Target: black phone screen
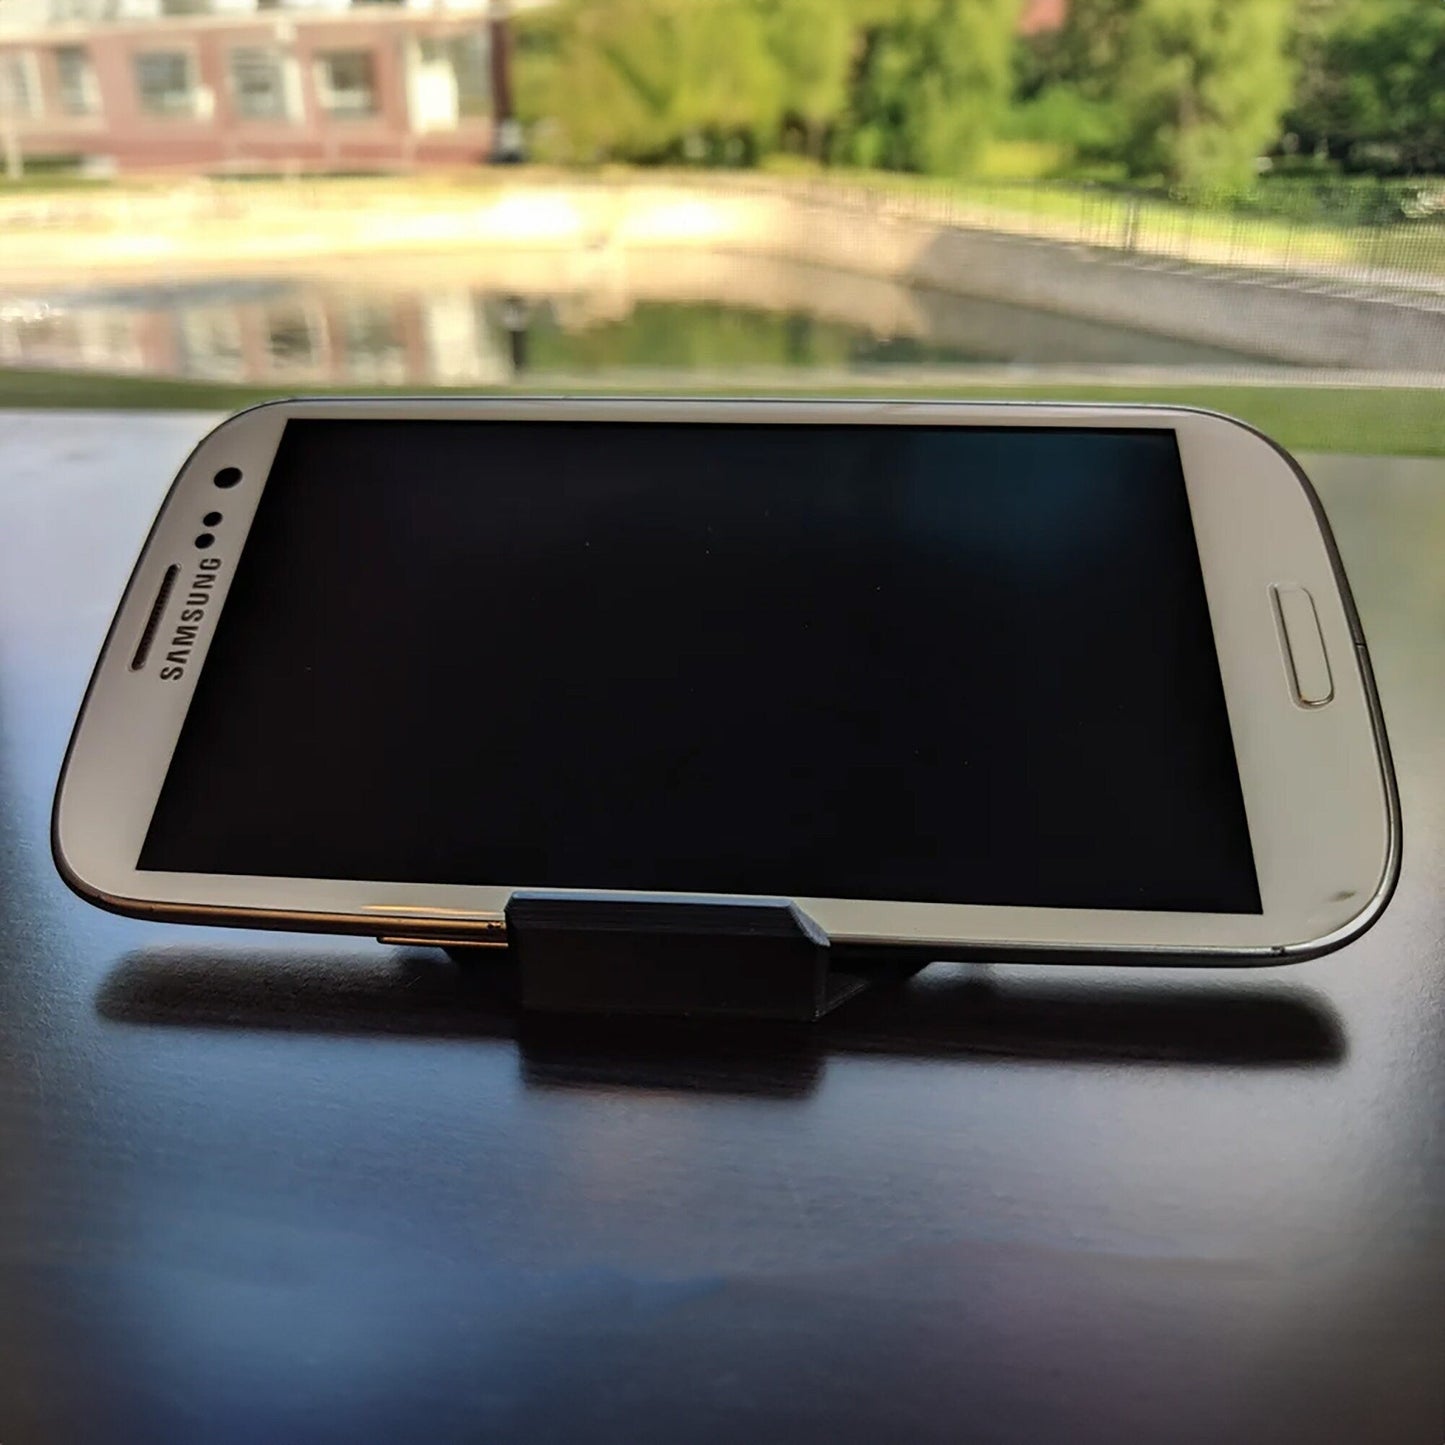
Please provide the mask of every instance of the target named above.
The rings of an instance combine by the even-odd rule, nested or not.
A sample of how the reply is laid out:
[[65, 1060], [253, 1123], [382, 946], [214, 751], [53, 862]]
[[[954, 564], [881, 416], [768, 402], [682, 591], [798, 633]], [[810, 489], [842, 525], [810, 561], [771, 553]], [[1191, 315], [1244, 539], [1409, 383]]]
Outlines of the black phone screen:
[[1259, 913], [1260, 896], [1177, 442], [1169, 430], [382, 420], [292, 420], [287, 424], [143, 846], [141, 869], [399, 882], [654, 890], [1045, 906]]

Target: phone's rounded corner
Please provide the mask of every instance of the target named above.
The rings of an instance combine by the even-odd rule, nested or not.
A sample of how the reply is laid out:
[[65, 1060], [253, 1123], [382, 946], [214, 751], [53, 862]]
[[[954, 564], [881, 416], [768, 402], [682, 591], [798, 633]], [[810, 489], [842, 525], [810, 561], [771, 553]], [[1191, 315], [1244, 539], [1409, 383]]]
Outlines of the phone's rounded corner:
[[69, 859], [65, 849], [63, 835], [68, 781], [72, 762], [88, 704], [95, 687], [95, 680], [100, 668], [100, 660], [109, 646], [121, 611], [118, 607], [88, 683], [69, 736], [56, 783], [51, 805], [49, 823], [49, 839], [52, 862], [63, 883], [79, 899], [104, 908], [103, 894], [81, 875]]
[[1399, 786], [1378, 687], [1354, 602], [1328, 526], [1321, 513], [1321, 523], [1336, 570], [1341, 594], [1355, 637], [1355, 656], [1375, 743], [1384, 826], [1384, 859], [1379, 879], [1368, 901], [1351, 919], [1325, 937], [1290, 950], [1291, 961], [1302, 961], [1331, 953], [1359, 940], [1375, 926], [1393, 899], [1403, 868], [1404, 828]]
[[1263, 441], [1273, 449], [1286, 456], [1290, 455], [1283, 446], [1253, 423], [1235, 414], [1211, 407], [1188, 404], [1181, 404], [1176, 407], [1171, 408], [1193, 416], [1197, 416], [1224, 423], [1236, 429], [1246, 432]]
[[49, 840], [52, 863], [61, 880], [72, 894], [84, 901], [100, 906], [100, 894], [72, 865], [63, 847], [61, 818], [65, 780], [63, 771], [52, 803], [49, 832]]
[[1318, 511], [1318, 498], [1312, 483], [1298, 460], [1285, 445], [1252, 422], [1235, 414], [1204, 406], [1182, 404], [1159, 408], [1215, 423], [1220, 423], [1235, 431], [1241, 432], [1254, 441], [1260, 443], [1287, 465]]
[[50, 812], [49, 840], [52, 863], [59, 877], [71, 894], [83, 902], [117, 916], [140, 919], [155, 918], [160, 910], [145, 900], [128, 897], [97, 881], [88, 869], [76, 863], [66, 845], [66, 820], [68, 781], [71, 760], [85, 715], [83, 703], [58, 778]]
[[1342, 925], [1317, 938], [1281, 947], [1277, 961], [1282, 964], [1302, 963], [1324, 957], [1358, 942], [1375, 927], [1385, 913], [1398, 887], [1401, 870], [1400, 832], [1397, 819], [1392, 828], [1392, 844], [1390, 856], [1378, 886], [1367, 903]]
[[143, 903], [113, 895], [83, 875], [75, 866], [67, 855], [63, 844], [60, 819], [61, 799], [58, 791], [51, 819], [50, 840], [52, 862], [61, 880], [72, 894], [83, 902], [109, 913], [124, 917], [144, 918], [149, 915]]
[[212, 425], [197, 439], [176, 473], [177, 483], [191, 469], [197, 458], [214, 446], [217, 440], [253, 424], [259, 413], [295, 405], [296, 398], [268, 398], [247, 405], [223, 416]]
[[1204, 406], [1184, 404], [1161, 404], [1154, 406], [1145, 406], [1142, 410], [1181, 415], [1226, 427], [1232, 431], [1242, 433], [1253, 443], [1259, 444], [1284, 465], [1304, 494], [1325, 541], [1346, 598], [1352, 622], [1356, 622], [1353, 604], [1344, 581], [1344, 575], [1333, 533], [1317, 490], [1302, 464], [1286, 445], [1252, 422], [1234, 414]]
[[157, 513], [157, 522], [183, 487], [189, 487], [199, 462], [209, 458], [207, 465], [216, 460], [214, 453], [234, 444], [253, 448], [257, 441], [267, 439], [266, 427], [274, 428], [277, 436], [291, 412], [305, 405], [305, 399], [292, 397], [277, 397], [255, 402], [221, 418], [198, 439], [178, 469], [172, 486]]
[[261, 422], [271, 423], [273, 413], [279, 413], [282, 421], [293, 410], [306, 405], [305, 399], [297, 397], [276, 397], [254, 402], [222, 418], [199, 439], [179, 473], [184, 474], [201, 454], [214, 448], [218, 442], [228, 441], [237, 433], [245, 435]]
[[[245, 420], [254, 418], [257, 414], [268, 411], [306, 405], [320, 399], [289, 395], [272, 397], [252, 402], [227, 415], [201, 440], [204, 443], [223, 430]], [[325, 400], [336, 400], [336, 398], [326, 398]]]
[[[1289, 448], [1255, 424], [1232, 414], [1204, 407], [1182, 406], [1174, 409], [1189, 415], [1225, 424], [1263, 446], [1286, 467], [1305, 496], [1326, 543], [1336, 572], [1348, 601], [1348, 588], [1344, 586], [1344, 573], [1331, 527], [1317, 490], [1302, 464]], [[1353, 622], [1353, 602], [1349, 606]]]

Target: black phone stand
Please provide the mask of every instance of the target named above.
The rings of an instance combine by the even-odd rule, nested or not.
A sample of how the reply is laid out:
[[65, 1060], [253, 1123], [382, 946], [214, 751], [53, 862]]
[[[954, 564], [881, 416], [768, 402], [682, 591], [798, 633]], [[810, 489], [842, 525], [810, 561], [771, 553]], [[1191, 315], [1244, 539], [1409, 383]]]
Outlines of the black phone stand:
[[[558, 1013], [680, 1015], [813, 1021], [867, 985], [866, 975], [837, 970], [829, 937], [793, 903], [778, 899], [688, 900], [608, 896], [599, 894], [517, 892], [506, 907], [508, 962], [515, 971], [519, 1000], [523, 1009]], [[458, 963], [470, 963], [481, 954], [495, 957], [495, 949], [454, 946], [447, 950]]]

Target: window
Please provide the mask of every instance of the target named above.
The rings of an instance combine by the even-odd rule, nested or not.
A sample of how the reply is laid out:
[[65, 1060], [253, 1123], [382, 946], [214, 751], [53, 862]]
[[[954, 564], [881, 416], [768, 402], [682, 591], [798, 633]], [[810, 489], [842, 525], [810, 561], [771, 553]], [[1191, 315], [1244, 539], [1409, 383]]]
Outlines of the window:
[[196, 109], [196, 96], [191, 55], [184, 51], [157, 51], [135, 55], [135, 74], [141, 110], [149, 115], [168, 116], [194, 116]]
[[94, 114], [100, 110], [98, 83], [88, 50], [80, 45], [58, 46], [54, 52], [58, 91], [61, 107], [66, 114], [76, 116]]
[[246, 373], [239, 316], [237, 310], [220, 308], [188, 308], [179, 315], [179, 371], [182, 375], [219, 380], [241, 380]]
[[344, 363], [344, 374], [352, 380], [397, 385], [404, 384], [407, 379], [407, 356], [398, 306], [394, 302], [352, 297], [340, 301], [337, 343]]
[[35, 72], [34, 56], [29, 52], [0, 54], [0, 117], [25, 119], [40, 115], [40, 91]]
[[328, 114], [338, 117], [362, 117], [376, 114], [377, 106], [374, 54], [365, 50], [348, 50], [323, 53], [316, 58], [316, 85], [321, 106]]
[[446, 43], [457, 81], [459, 112], [462, 117], [490, 117], [492, 104], [489, 42], [485, 32], [477, 31], [451, 38]]
[[91, 23], [109, 21], [116, 18], [114, 0], [51, 0], [49, 8], [50, 23], [59, 24], [78, 21]]
[[287, 82], [286, 59], [280, 52], [264, 47], [241, 47], [230, 51], [230, 75], [235, 108], [238, 115], [248, 119], [288, 119], [293, 113]]
[[325, 350], [325, 316], [316, 299], [285, 301], [267, 309], [262, 320], [270, 374], [277, 377], [304, 375], [317, 376]]
[[491, 106], [489, 47], [486, 32], [478, 31], [462, 35], [440, 38], [422, 37], [417, 41], [416, 68], [418, 76], [434, 76], [439, 72], [445, 77], [453, 123], [456, 117], [473, 118], [490, 116]]

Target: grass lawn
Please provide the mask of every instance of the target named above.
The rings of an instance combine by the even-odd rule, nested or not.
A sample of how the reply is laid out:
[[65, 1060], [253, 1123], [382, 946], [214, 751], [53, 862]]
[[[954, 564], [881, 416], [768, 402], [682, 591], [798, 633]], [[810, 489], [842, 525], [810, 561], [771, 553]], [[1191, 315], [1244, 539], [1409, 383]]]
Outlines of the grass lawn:
[[[1246, 420], [1292, 450], [1357, 454], [1445, 456], [1445, 391], [1428, 389], [1229, 385], [1129, 386], [1092, 385], [1014, 386], [944, 386], [876, 379], [840, 384], [832, 376], [822, 385], [801, 372], [795, 385], [769, 383], [768, 392], [838, 396], [876, 395], [991, 400], [1067, 400], [1188, 405], [1220, 411]], [[263, 400], [298, 393], [291, 390], [85, 373], [0, 369], [0, 408], [39, 408], [233, 411]], [[548, 391], [548, 380], [540, 375], [524, 386], [485, 389], [409, 388], [365, 394], [451, 395], [518, 395]], [[670, 394], [759, 395], [757, 384], [690, 386], [682, 373]], [[625, 394], [639, 389], [625, 383], [601, 381], [585, 388], [586, 394]], [[306, 394], [360, 394], [350, 391]]]

